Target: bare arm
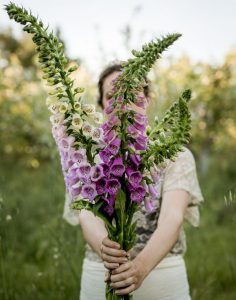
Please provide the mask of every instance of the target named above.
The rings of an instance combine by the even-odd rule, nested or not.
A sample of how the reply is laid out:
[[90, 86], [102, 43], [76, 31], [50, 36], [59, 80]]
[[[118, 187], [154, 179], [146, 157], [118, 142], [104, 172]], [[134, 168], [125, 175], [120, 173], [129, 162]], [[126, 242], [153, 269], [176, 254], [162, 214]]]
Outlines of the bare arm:
[[104, 223], [100, 218], [95, 216], [92, 212], [86, 210], [82, 210], [79, 215], [79, 222], [80, 222], [83, 234], [86, 241], [99, 256], [101, 257], [101, 252], [100, 250], [103, 239], [107, 236], [107, 231]]
[[[79, 215], [79, 222], [80, 222], [84, 237], [86, 241], [98, 255], [102, 258], [104, 262], [104, 266], [108, 269], [112, 269], [117, 268], [120, 264], [129, 261], [125, 256], [126, 252], [121, 249], [119, 244], [115, 242], [108, 239], [108, 233], [104, 223], [100, 218], [95, 216], [92, 212], [86, 210], [82, 210]], [[101, 245], [104, 248], [101, 254]]]
[[139, 287], [144, 279], [159, 262], [164, 258], [174, 245], [179, 235], [180, 229], [184, 218], [184, 214], [190, 200], [189, 193], [184, 190], [174, 190], [163, 193], [162, 205], [157, 228], [143, 250], [138, 254], [134, 260], [123, 264], [111, 273], [115, 275], [111, 275], [112, 286], [117, 289], [118, 294], [122, 295], [131, 292]]
[[[189, 202], [189, 193], [183, 190], [174, 190], [163, 193], [163, 200], [160, 214], [158, 222], [158, 226], [147, 244], [143, 250], [137, 255], [136, 259], [144, 264], [146, 271], [146, 275], [157, 265], [159, 264], [161, 260], [165, 257], [174, 245], [178, 238], [183, 221], [184, 217], [184, 214]], [[155, 253], [155, 255], [152, 254]]]

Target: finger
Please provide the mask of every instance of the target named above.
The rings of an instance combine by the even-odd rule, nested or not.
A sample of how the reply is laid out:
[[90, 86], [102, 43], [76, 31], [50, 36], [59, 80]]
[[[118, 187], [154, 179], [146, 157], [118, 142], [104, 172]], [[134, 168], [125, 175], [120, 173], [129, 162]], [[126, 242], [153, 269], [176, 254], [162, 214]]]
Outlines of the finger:
[[121, 273], [131, 268], [131, 263], [132, 262], [128, 261], [127, 262], [120, 265], [119, 267], [112, 271], [112, 273], [113, 275]]
[[127, 254], [126, 251], [122, 250], [115, 249], [110, 247], [104, 246], [103, 245], [103, 249], [102, 252], [108, 255], [118, 257], [126, 257]]
[[120, 244], [111, 240], [107, 237], [103, 239], [102, 244], [105, 246], [118, 249], [120, 248]]
[[108, 255], [104, 253], [102, 255], [103, 262], [104, 261], [111, 263], [115, 263], [122, 264], [127, 262], [129, 260], [125, 257], [116, 257]]
[[134, 278], [132, 277], [128, 277], [130, 278], [126, 278], [125, 280], [117, 282], [113, 282], [110, 284], [112, 288], [116, 289], [119, 288], [127, 287], [133, 284], [134, 282]]
[[109, 273], [110, 272], [106, 271], [104, 281], [105, 282], [109, 281], [110, 277]]
[[114, 290], [116, 291], [114, 292], [118, 295], [123, 295], [128, 294], [132, 292], [136, 289], [135, 286], [135, 284], [134, 284], [130, 285], [130, 286], [123, 289]]
[[128, 269], [130, 270], [128, 270], [125, 272], [119, 273], [121, 274], [111, 275], [111, 277], [110, 278], [112, 283], [123, 281], [133, 276], [133, 274], [132, 270]]
[[105, 261], [104, 260], [104, 265], [106, 269], [111, 270], [115, 269], [119, 267], [119, 264], [117, 263], [109, 263]]

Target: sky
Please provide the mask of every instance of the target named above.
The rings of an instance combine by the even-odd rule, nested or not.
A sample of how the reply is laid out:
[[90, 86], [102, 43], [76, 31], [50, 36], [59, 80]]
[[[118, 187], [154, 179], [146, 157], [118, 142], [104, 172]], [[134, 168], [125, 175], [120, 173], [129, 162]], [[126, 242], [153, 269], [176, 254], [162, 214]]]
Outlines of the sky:
[[[142, 0], [138, 1], [132, 0], [65, 0], [12, 0], [17, 4], [31, 10], [34, 15], [38, 14], [45, 24], [49, 24], [51, 29], [60, 28], [62, 37], [66, 44], [69, 56], [73, 58], [78, 57], [82, 59], [83, 63], [94, 73], [99, 73], [103, 65], [114, 59], [126, 59], [131, 55], [126, 46], [123, 32], [128, 24], [131, 29], [131, 36], [129, 48], [141, 49], [142, 44], [167, 33], [176, 32], [182, 33], [182, 37], [164, 54], [163, 58], [170, 56], [177, 57], [183, 53], [188, 55], [194, 61], [203, 61], [211, 63], [221, 63], [229, 50], [236, 49], [236, 37], [235, 33], [236, 23], [235, 13], [236, 9], [236, 0]], [[22, 26], [9, 19], [2, 6], [10, 2], [0, 0], [0, 28], [6, 28], [11, 26], [16, 34], [20, 34]]]

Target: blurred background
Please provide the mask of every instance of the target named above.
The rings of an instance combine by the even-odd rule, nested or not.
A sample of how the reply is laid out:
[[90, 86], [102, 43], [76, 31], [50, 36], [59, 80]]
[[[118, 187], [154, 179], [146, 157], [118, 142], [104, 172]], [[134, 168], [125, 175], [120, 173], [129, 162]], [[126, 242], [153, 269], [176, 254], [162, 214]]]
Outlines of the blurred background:
[[[37, 1], [23, 0], [14, 2], [32, 10], [33, 14], [38, 15], [65, 43], [67, 56], [81, 65], [76, 75], [76, 81], [82, 86], [87, 87], [85, 97], [89, 103], [96, 103], [97, 91], [96, 84], [99, 74], [107, 63], [115, 59], [126, 59], [131, 56], [130, 49], [140, 49], [143, 44], [160, 35], [170, 32], [179, 32], [184, 35], [166, 52], [150, 73], [152, 89], [152, 100], [149, 112], [149, 120], [151, 125], [155, 116], [162, 116], [167, 107], [175, 100], [184, 88], [191, 88], [194, 94], [191, 102], [192, 124], [192, 138], [189, 147], [195, 156], [199, 180], [205, 200], [201, 210], [201, 227], [192, 228], [186, 224], [188, 250], [185, 256], [190, 284], [192, 299], [211, 300], [236, 299], [236, 108], [236, 39], [234, 34], [236, 1], [215, 1], [163, 0], [118, 1], [66, 0]], [[3, 6], [6, 1], [0, 7], [0, 300], [27, 300], [36, 299], [51, 300], [78, 299], [81, 268], [84, 252], [84, 243], [79, 226], [71, 226], [62, 218], [65, 190], [58, 153], [51, 135], [51, 125], [49, 121], [49, 113], [45, 105], [46, 91], [30, 36], [22, 33], [22, 27], [9, 20]]]

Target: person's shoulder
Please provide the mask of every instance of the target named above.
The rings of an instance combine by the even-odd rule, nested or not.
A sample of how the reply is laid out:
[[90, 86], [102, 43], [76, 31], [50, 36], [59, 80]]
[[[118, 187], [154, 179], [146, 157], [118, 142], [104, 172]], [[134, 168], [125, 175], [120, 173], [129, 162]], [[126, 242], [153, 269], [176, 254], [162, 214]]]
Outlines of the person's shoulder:
[[171, 159], [169, 159], [166, 163], [166, 169], [168, 169], [175, 166], [184, 165], [194, 165], [195, 163], [195, 159], [193, 154], [191, 150], [185, 146], [183, 146], [181, 150]]
[[190, 160], [194, 161], [195, 159], [193, 154], [191, 150], [185, 146], [183, 146], [182, 148], [182, 152], [181, 150], [177, 155], [178, 158]]

